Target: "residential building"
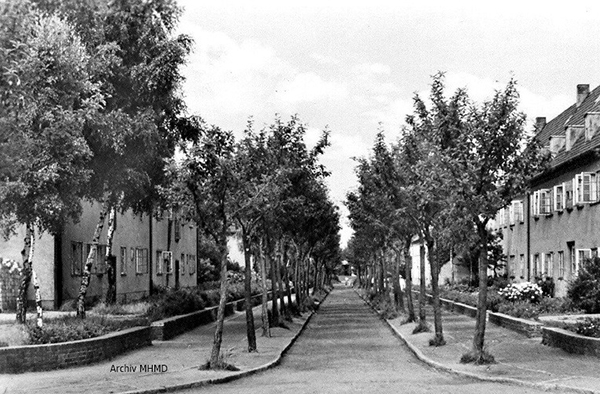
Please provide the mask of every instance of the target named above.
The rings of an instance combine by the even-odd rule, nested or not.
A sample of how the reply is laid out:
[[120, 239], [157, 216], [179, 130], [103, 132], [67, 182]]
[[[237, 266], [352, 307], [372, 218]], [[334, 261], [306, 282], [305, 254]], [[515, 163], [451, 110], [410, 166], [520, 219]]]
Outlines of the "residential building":
[[600, 86], [590, 92], [589, 85], [577, 85], [576, 102], [548, 123], [545, 118], [536, 118], [536, 139], [544, 145], [551, 156], [551, 161], [548, 169], [531, 180], [531, 193], [517, 198], [508, 206], [498, 212], [494, 227], [502, 231], [504, 252], [508, 259], [508, 275], [516, 281], [550, 280], [554, 283], [556, 296], [566, 296], [568, 281], [575, 277], [584, 259], [597, 255], [600, 242], [600, 195]]
[[[113, 238], [112, 253], [116, 258], [116, 289], [118, 301], [126, 301], [148, 296], [154, 286], [185, 287], [197, 286], [197, 229], [195, 225], [178, 220], [175, 216], [167, 216], [161, 219], [151, 218], [145, 214], [134, 214], [132, 210], [116, 215], [116, 228]], [[79, 293], [82, 274], [93, 236], [100, 211], [100, 204], [85, 204], [79, 222], [65, 225], [62, 232], [56, 236], [46, 234], [36, 237], [33, 264], [39, 280], [43, 308], [48, 309], [57, 309], [67, 301], [76, 299]], [[100, 239], [97, 256], [92, 268], [92, 274], [86, 296], [91, 299], [103, 299], [108, 288], [108, 282], [104, 257], [106, 253], [107, 225], [105, 224]], [[23, 248], [25, 233], [24, 228], [19, 228], [16, 235], [7, 240], [0, 241], [0, 258], [21, 261], [21, 252]], [[14, 306], [14, 289], [0, 289], [5, 293], [10, 290], [13, 299], [7, 299], [0, 308], [9, 308]], [[31, 287], [28, 292], [28, 301], [35, 299]], [[13, 271], [11, 275], [19, 275]]]

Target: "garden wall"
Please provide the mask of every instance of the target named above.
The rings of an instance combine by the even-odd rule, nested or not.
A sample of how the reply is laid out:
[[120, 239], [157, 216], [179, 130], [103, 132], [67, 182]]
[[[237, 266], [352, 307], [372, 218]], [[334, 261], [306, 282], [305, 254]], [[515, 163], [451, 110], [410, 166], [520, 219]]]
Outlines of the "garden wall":
[[18, 373], [32, 371], [39, 371], [73, 367], [109, 359], [128, 351], [151, 345], [152, 327], [136, 327], [94, 338], [62, 343], [39, 345], [31, 345], [0, 348], [0, 373]]
[[542, 333], [543, 324], [525, 319], [513, 317], [505, 314], [494, 312], [488, 312], [488, 318], [490, 322], [495, 324], [523, 334], [530, 338], [536, 337], [540, 337]]
[[[488, 321], [499, 326], [512, 330], [530, 337], [541, 337], [543, 324], [525, 319], [517, 318], [505, 314], [487, 311], [487, 317]], [[477, 308], [472, 306], [456, 302], [448, 299], [440, 298], [440, 302], [443, 307], [453, 312], [463, 314], [475, 318], [477, 313]], [[427, 300], [430, 305], [433, 301], [433, 297], [429, 294], [427, 294]], [[415, 296], [418, 297], [418, 292], [415, 292]]]
[[583, 336], [563, 329], [552, 327], [542, 327], [542, 344], [553, 347], [560, 348], [570, 353], [595, 356], [600, 358], [600, 338], [595, 338]]
[[[217, 316], [218, 306], [208, 308], [184, 315], [176, 316], [161, 320], [152, 323], [152, 339], [159, 340], [168, 340], [176, 336], [193, 329], [201, 325], [215, 321]], [[226, 304], [225, 315], [228, 316], [234, 313], [235, 310], [240, 311], [245, 309], [245, 300], [241, 299]], [[260, 304], [262, 297], [262, 293], [252, 297], [253, 306]], [[268, 298], [271, 301], [272, 295], [269, 291]]]

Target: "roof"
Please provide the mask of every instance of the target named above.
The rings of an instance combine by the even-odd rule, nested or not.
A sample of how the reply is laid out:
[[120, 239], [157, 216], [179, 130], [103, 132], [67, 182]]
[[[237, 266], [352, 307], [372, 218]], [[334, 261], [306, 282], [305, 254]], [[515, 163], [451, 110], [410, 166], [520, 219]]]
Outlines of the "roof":
[[[590, 92], [588, 96], [583, 101], [579, 107], [575, 104], [573, 104], [556, 117], [549, 121], [538, 133], [535, 138], [542, 143], [542, 146], [548, 146], [552, 136], [561, 136], [566, 137], [566, 130], [568, 126], [585, 126], [585, 115], [590, 112], [595, 112], [600, 111], [600, 85]], [[597, 132], [588, 142], [585, 137], [585, 133], [581, 133], [568, 152], [563, 146], [557, 153], [550, 163], [550, 168], [555, 168], [600, 146], [600, 132]]]

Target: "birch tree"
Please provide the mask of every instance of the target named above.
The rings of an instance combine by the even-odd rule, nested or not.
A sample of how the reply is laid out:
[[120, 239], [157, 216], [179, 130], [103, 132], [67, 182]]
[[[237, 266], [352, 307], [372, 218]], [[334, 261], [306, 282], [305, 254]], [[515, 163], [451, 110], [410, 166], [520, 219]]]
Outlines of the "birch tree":
[[[17, 320], [24, 324], [26, 313], [26, 293], [33, 271], [34, 232], [58, 234], [65, 220], [77, 219], [81, 211], [80, 201], [90, 174], [87, 166], [91, 153], [83, 135], [86, 122], [95, 116], [101, 104], [102, 96], [87, 69], [89, 58], [81, 41], [70, 25], [58, 17], [42, 15], [25, 3], [11, 1], [0, 4], [0, 48], [7, 56], [2, 58], [5, 72], [0, 79], [0, 94], [2, 101], [0, 108], [0, 129], [3, 136], [2, 157], [13, 156], [14, 161], [4, 161], [1, 170], [3, 178], [0, 184], [0, 215], [5, 234], [11, 234], [17, 224], [25, 224], [27, 232], [23, 254], [24, 264], [19, 292]], [[42, 325], [40, 287], [44, 284], [36, 281], [35, 289], [38, 312], [38, 325]]]

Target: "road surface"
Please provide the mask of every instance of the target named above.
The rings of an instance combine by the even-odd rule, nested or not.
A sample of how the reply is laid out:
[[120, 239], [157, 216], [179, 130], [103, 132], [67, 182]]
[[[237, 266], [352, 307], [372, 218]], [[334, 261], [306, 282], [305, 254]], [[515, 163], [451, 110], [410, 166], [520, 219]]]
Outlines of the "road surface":
[[304, 332], [278, 367], [256, 375], [225, 384], [209, 386], [186, 391], [184, 393], [288, 393], [292, 394], [305, 393], [443, 393], [477, 394], [484, 393], [543, 393], [534, 389], [510, 385], [483, 382], [438, 371], [419, 361], [358, 296], [351, 288], [337, 287], [327, 298]]

